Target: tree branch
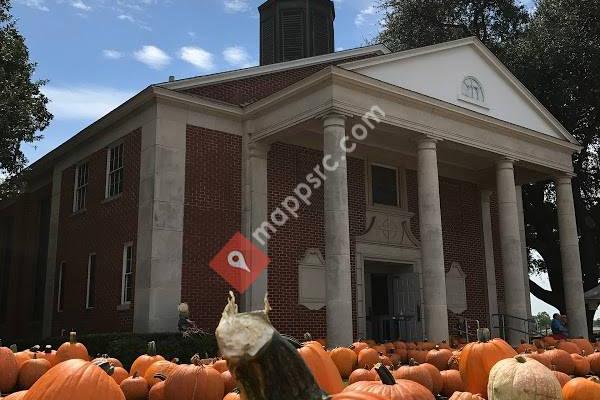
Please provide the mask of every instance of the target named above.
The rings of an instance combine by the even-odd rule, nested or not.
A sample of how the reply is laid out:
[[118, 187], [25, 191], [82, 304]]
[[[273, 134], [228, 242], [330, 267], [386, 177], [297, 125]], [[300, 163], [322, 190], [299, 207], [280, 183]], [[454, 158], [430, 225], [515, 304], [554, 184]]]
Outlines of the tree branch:
[[530, 292], [539, 299], [551, 305], [552, 305], [560, 310], [563, 308], [560, 300], [560, 296], [557, 296], [553, 291], [547, 290], [543, 288], [536, 283], [530, 280], [529, 282]]

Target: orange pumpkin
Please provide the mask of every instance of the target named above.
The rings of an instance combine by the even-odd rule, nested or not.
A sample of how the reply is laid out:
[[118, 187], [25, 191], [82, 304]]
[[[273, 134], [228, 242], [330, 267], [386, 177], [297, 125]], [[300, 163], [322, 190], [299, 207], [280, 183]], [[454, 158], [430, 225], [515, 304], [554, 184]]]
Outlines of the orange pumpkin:
[[0, 340], [0, 371], [3, 371], [0, 374], [0, 392], [9, 392], [14, 388], [17, 383], [18, 377], [19, 366], [15, 355], [11, 349], [6, 347], [1, 347], [2, 343]]
[[364, 381], [353, 383], [344, 389], [344, 393], [349, 392], [354, 392], [374, 394], [382, 396], [386, 400], [434, 400], [433, 394], [421, 385], [413, 381], [401, 379], [395, 380], [391, 373], [385, 366], [378, 364], [375, 368], [380, 377], [380, 381]]
[[357, 355], [357, 357], [361, 350], [365, 349], [369, 347], [368, 344], [367, 344], [363, 342], [354, 342], [350, 347], [355, 353]]
[[136, 374], [123, 380], [120, 384], [120, 388], [125, 396], [126, 400], [144, 400], [147, 398], [149, 389], [147, 381], [142, 377], [141, 377]]
[[433, 381], [430, 373], [427, 369], [420, 365], [412, 358], [407, 366], [402, 366], [393, 372], [393, 377], [396, 379], [401, 379], [413, 381], [418, 383], [426, 388], [433, 393], [434, 389]]
[[33, 358], [33, 357], [32, 353], [28, 350], [24, 351], [22, 351], [14, 353], [15, 358], [17, 362], [18, 367], [22, 366], [24, 362]]
[[448, 362], [452, 356], [452, 352], [448, 349], [443, 349], [438, 346], [428, 352], [426, 358], [426, 362], [435, 366], [438, 370], [442, 371], [448, 369]]
[[596, 400], [600, 399], [600, 382], [596, 376], [588, 379], [582, 378], [576, 378], [571, 380], [564, 385], [562, 389], [563, 400]]
[[237, 384], [237, 383], [234, 376], [233, 376], [229, 370], [228, 370], [221, 372], [221, 376], [223, 380], [225, 393], [228, 393], [232, 391], [236, 388]]
[[192, 365], [179, 365], [171, 371], [165, 382], [165, 399], [190, 400], [222, 400], [224, 395], [224, 383], [220, 373], [212, 367], [203, 365]]
[[453, 351], [451, 356], [448, 362], [448, 369], [460, 370], [459, 369], [460, 351], [456, 350], [458, 351]]
[[581, 338], [577, 338], [575, 339], [571, 339], [570, 341], [578, 346], [579, 350], [580, 350], [579, 353], [583, 355], [588, 355], [593, 353], [594, 352], [594, 348], [592, 344], [591, 344], [589, 340]]
[[18, 383], [18, 387], [25, 390], [30, 388], [35, 382], [51, 368], [51, 363], [47, 360], [42, 358], [38, 358], [36, 353], [33, 358], [24, 362], [22, 366], [19, 368]]
[[57, 350], [55, 356], [56, 364], [72, 359], [79, 359], [89, 361], [90, 359], [87, 349], [83, 344], [77, 342], [77, 336], [76, 332], [70, 332], [69, 341], [62, 344]]
[[579, 354], [570, 354], [574, 364], [574, 375], [577, 376], [582, 377], [589, 374], [591, 370], [590, 364], [589, 360], [585, 357]]
[[113, 372], [111, 376], [116, 383], [120, 385], [120, 383], [124, 380], [129, 377], [129, 375], [128, 371], [121, 367], [114, 367], [114, 368]]
[[531, 358], [539, 362], [545, 366], [550, 369], [552, 369], [551, 361], [545, 352], [543, 353], [534, 352], [530, 353], [526, 353], [522, 355], [527, 358]]
[[529, 352], [533, 352], [537, 351], [537, 347], [533, 345], [528, 343], [523, 339], [522, 338], [520, 344], [515, 348], [516, 352], [520, 354], [523, 353]]
[[565, 351], [570, 354], [577, 354], [581, 353], [579, 348], [576, 344], [569, 341], [560, 341], [556, 347], [557, 348]]
[[[166, 400], [165, 389], [165, 384], [164, 380], [160, 380], [160, 382], [159, 382], [150, 388], [148, 398], [150, 400]], [[166, 379], [166, 377], [162, 375], [162, 379]]]
[[500, 360], [513, 357], [518, 353], [507, 343], [501, 339], [497, 339], [489, 340], [489, 329], [478, 329], [478, 341], [467, 344], [461, 351], [459, 369], [464, 385], [466, 391], [478, 394], [486, 394], [489, 374], [493, 366]]
[[428, 350], [422, 350], [415, 349], [411, 350], [408, 350], [407, 353], [408, 359], [413, 359], [419, 363], [423, 363], [426, 362], [426, 358], [429, 352]]
[[569, 381], [571, 380], [571, 377], [568, 375], [562, 372], [554, 370], [555, 371], [552, 371], [554, 375], [557, 379], [562, 387]]
[[451, 400], [484, 400], [484, 396], [483, 398], [480, 394], [475, 394], [468, 392], [456, 392], [448, 399]]
[[354, 368], [357, 362], [358, 357], [354, 351], [348, 348], [340, 347], [331, 350], [329, 354], [331, 358], [336, 366], [342, 378], [347, 379]]
[[24, 400], [61, 400], [72, 398], [75, 392], [78, 398], [89, 400], [126, 400], [119, 386], [115, 382], [105, 371], [110, 369], [110, 365], [106, 362], [100, 367], [88, 361], [77, 359], [71, 359], [60, 363], [53, 367], [45, 374], [27, 391]]
[[52, 366], [56, 365], [56, 351], [52, 349], [52, 345], [46, 345], [44, 351], [38, 354], [38, 358], [43, 358], [49, 361], [51, 365]]
[[150, 387], [163, 380], [156, 377], [156, 373], [161, 373], [168, 376], [171, 371], [178, 365], [169, 361], [164, 360], [160, 360], [151, 364], [146, 370], [144, 374], [144, 378]]
[[113, 367], [118, 367], [123, 368], [123, 364], [117, 359], [112, 357], [110, 357], [106, 354], [104, 354], [100, 357], [98, 357], [92, 360], [92, 362], [94, 362], [101, 359], [104, 360], [108, 361]]
[[464, 390], [464, 385], [461, 378], [459, 371], [450, 369], [451, 370], [441, 371], [442, 381], [442, 387], [441, 394], [447, 397], [451, 396], [455, 392]]
[[355, 369], [357, 370], [352, 371], [348, 379], [348, 383], [350, 384], [361, 381], [373, 381], [377, 380], [377, 374], [374, 370], [359, 368]]
[[588, 361], [590, 362], [590, 366], [592, 373], [596, 375], [600, 375], [600, 352], [596, 349], [594, 352], [588, 355], [587, 356]]
[[28, 391], [25, 390], [23, 391], [15, 392], [10, 395], [9, 395], [6, 397], [2, 398], [2, 400], [23, 400]]
[[432, 391], [434, 395], [438, 395], [441, 392], [443, 384], [443, 380], [440, 371], [436, 367], [428, 363], [424, 363], [420, 366], [428, 371], [432, 380]]
[[379, 362], [379, 353], [375, 350], [371, 348], [367, 348], [360, 351], [357, 358], [357, 363], [358, 367], [363, 368], [371, 368]]
[[557, 345], [558, 343], [558, 341], [551, 336], [547, 336], [542, 339], [542, 340], [544, 347], [544, 348], [553, 347]]
[[136, 373], [140, 376], [145, 376], [146, 371], [154, 362], [164, 360], [163, 356], [157, 355], [155, 341], [148, 342], [147, 353], [138, 357], [133, 363], [130, 369], [130, 375], [132, 376], [136, 374]]
[[[241, 398], [239, 393], [235, 392], [231, 392], [227, 394], [226, 394], [223, 400], [240, 400]], [[150, 400], [152, 400], [151, 398]]]
[[575, 366], [574, 362], [569, 353], [564, 350], [558, 349], [547, 350], [544, 354], [549, 361], [550, 365], [553, 366], [557, 370], [567, 374], [568, 375], [573, 375], [575, 370]]
[[[317, 383], [322, 390], [329, 394], [335, 394], [343, 391], [343, 382], [339, 372], [335, 364], [329, 355], [318, 342], [305, 342], [302, 347], [297, 350], [313, 375]], [[373, 351], [372, 349], [364, 349], [361, 353], [368, 350]]]
[[329, 398], [332, 400], [387, 400], [386, 398], [378, 394], [373, 393], [361, 392], [342, 392]]
[[227, 361], [223, 359], [220, 359], [216, 360], [210, 365], [214, 368], [221, 373], [228, 370]]

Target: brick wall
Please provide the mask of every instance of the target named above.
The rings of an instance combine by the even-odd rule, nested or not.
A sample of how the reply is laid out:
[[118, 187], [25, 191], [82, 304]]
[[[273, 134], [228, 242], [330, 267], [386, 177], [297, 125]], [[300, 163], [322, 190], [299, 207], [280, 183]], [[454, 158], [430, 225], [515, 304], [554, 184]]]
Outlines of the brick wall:
[[[124, 182], [122, 195], [109, 201], [104, 200], [106, 175], [107, 149], [102, 149], [87, 157], [89, 178], [86, 210], [73, 214], [73, 197], [75, 166], [67, 168], [63, 171], [62, 178], [57, 251], [57, 266], [62, 262], [66, 263], [64, 290], [64, 311], [54, 312], [53, 333], [58, 334], [63, 329], [75, 329], [82, 332], [132, 331], [133, 319], [133, 309], [118, 311], [117, 307], [121, 300], [123, 250], [125, 243], [134, 242], [134, 253], [137, 233], [141, 130], [137, 129], [124, 137]], [[87, 310], [85, 302], [86, 292], [88, 257], [90, 253], [96, 253], [96, 296], [94, 309]], [[58, 266], [57, 275], [53, 278], [58, 279]]]
[[[468, 309], [460, 315], [467, 318], [480, 320], [482, 326], [489, 326], [489, 321], [485, 267], [485, 258], [481, 215], [480, 192], [476, 184], [440, 177], [440, 196], [444, 250], [444, 259], [447, 272], [453, 262], [459, 262], [466, 276], [467, 298]], [[407, 170], [408, 209], [416, 214], [412, 221], [412, 230], [419, 239], [417, 176], [416, 171]], [[449, 327], [452, 335], [457, 324], [458, 316], [449, 311]]]
[[279, 91], [323, 69], [329, 65], [334, 65], [342, 63], [354, 61], [375, 56], [375, 53], [358, 57], [354, 57], [338, 60], [334, 62], [324, 63], [256, 76], [197, 87], [185, 90], [183, 92], [190, 94], [222, 101], [232, 104], [243, 106], [252, 103]]
[[49, 184], [33, 192], [22, 195], [10, 206], [0, 210], [0, 224], [2, 231], [0, 235], [0, 307], [0, 331], [4, 339], [19, 338], [30, 338], [37, 335], [41, 328], [44, 299], [44, 292], [45, 272], [47, 253], [44, 241], [48, 225], [51, 185]]
[[[305, 332], [309, 332], [315, 337], [326, 337], [326, 319], [325, 308], [318, 311], [312, 311], [298, 304], [298, 264], [308, 248], [318, 248], [325, 257], [324, 228], [324, 209], [323, 188], [313, 191], [311, 206], [304, 206], [298, 213], [299, 219], [291, 219], [269, 240], [269, 255], [272, 261], [269, 267], [269, 280], [268, 284], [271, 304], [273, 308], [271, 319], [278, 330], [287, 334], [301, 338]], [[268, 174], [269, 210], [276, 208], [286, 196], [290, 195], [297, 184], [304, 181], [306, 176], [316, 165], [321, 163], [322, 152], [287, 144], [277, 143], [271, 146], [268, 158]], [[350, 221], [352, 283], [354, 288], [356, 280], [355, 249], [355, 237], [363, 233], [365, 216], [364, 165], [361, 160], [348, 159], [348, 184], [351, 197], [349, 201]], [[353, 316], [356, 321], [356, 292], [352, 291]], [[355, 323], [354, 336], [357, 328]]]
[[182, 301], [190, 304], [191, 317], [199, 326], [208, 331], [214, 331], [225, 306], [228, 292], [232, 288], [207, 265], [213, 257], [235, 232], [241, 230], [241, 137], [188, 125], [186, 137], [186, 157], [183, 252], [182, 279]]

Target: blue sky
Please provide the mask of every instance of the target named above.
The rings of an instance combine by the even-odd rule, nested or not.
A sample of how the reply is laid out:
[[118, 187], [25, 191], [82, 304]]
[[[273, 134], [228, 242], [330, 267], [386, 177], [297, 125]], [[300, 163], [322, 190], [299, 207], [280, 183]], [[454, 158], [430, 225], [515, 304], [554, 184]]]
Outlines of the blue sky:
[[[27, 157], [33, 162], [126, 99], [150, 84], [167, 80], [170, 74], [180, 78], [222, 71], [258, 64], [258, 7], [263, 1], [245, 0], [205, 0], [197, 1], [157, 0], [13, 0], [13, 13], [18, 20], [19, 28], [26, 38], [32, 60], [38, 62], [37, 77], [50, 80], [44, 90], [52, 101], [50, 108], [55, 117], [50, 127], [43, 132], [45, 137], [42, 141], [25, 147]], [[336, 48], [352, 48], [362, 45], [376, 34], [378, 18], [371, 0], [337, 0], [336, 5]]]
[[[256, 9], [263, 1], [245, 0], [197, 0], [193, 1], [161, 0], [13, 0], [13, 13], [29, 47], [31, 59], [38, 62], [37, 78], [50, 80], [43, 90], [51, 100], [50, 108], [54, 115], [54, 120], [44, 132], [45, 139], [32, 145], [25, 145], [25, 152], [29, 160], [33, 162], [130, 97], [150, 84], [165, 81], [172, 75], [180, 78], [239, 68], [258, 64], [258, 14]], [[379, 18], [373, 0], [336, 0], [335, 45], [338, 50], [361, 46], [377, 34]], [[537, 299], [533, 299], [534, 311], [552, 310]]]

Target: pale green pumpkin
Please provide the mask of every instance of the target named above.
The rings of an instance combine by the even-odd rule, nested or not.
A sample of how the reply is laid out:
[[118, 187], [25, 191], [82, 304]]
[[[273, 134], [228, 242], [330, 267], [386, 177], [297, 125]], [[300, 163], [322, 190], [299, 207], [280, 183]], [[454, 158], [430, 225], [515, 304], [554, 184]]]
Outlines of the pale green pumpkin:
[[519, 355], [512, 358], [502, 360], [495, 364], [490, 372], [487, 391], [488, 393], [488, 400], [562, 400], [561, 388], [560, 384], [552, 371], [536, 360]]

